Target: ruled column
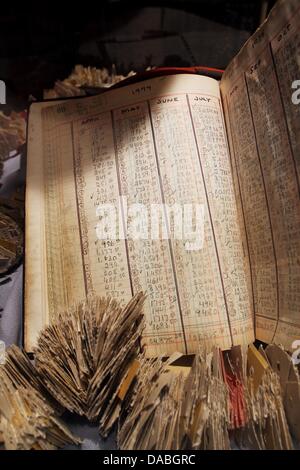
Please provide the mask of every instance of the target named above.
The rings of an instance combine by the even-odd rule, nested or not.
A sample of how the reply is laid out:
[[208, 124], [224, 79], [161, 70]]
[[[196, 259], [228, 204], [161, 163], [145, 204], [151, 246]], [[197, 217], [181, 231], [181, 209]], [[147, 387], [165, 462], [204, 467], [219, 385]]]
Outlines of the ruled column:
[[[217, 344], [225, 348], [231, 346], [231, 339], [222, 284], [222, 277], [219, 264], [203, 177], [201, 173], [195, 139], [186, 94], [160, 96], [150, 101], [151, 112], [164, 200], [170, 211], [169, 226], [176, 273], [179, 289], [184, 325], [189, 351], [196, 351], [200, 344], [209, 346]], [[191, 206], [196, 218], [196, 205], [203, 206], [203, 216], [198, 220], [199, 226], [194, 225], [194, 229], [198, 231], [198, 237], [204, 229], [204, 239], [202, 245], [194, 249], [189, 249], [189, 242], [193, 242], [186, 231], [187, 227], [184, 221], [184, 212], [186, 204]], [[180, 225], [179, 214], [181, 210], [182, 218], [182, 236], [176, 232]], [[178, 212], [173, 210], [178, 204]]]
[[[177, 288], [168, 239], [152, 239], [151, 232], [151, 205], [161, 205], [162, 201], [160, 184], [156, 160], [156, 155], [147, 103], [140, 103], [128, 107], [124, 107], [113, 111], [113, 123], [115, 139], [116, 161], [119, 174], [120, 194], [124, 197], [123, 206], [124, 218], [127, 222], [127, 239], [130, 273], [134, 292], [145, 291], [147, 295], [145, 310], [146, 327], [143, 337], [147, 353], [152, 354], [167, 354], [176, 351], [186, 352], [185, 339], [182, 324], [180, 305]], [[136, 234], [131, 230], [136, 228]]]
[[278, 275], [278, 317], [280, 321], [292, 323], [298, 319], [300, 308], [300, 294], [299, 289], [300, 267], [299, 259], [300, 247], [300, 225], [299, 192], [296, 169], [290, 140], [288, 134], [284, 111], [278, 84], [278, 79], [274, 65], [271, 48], [269, 47], [261, 53], [255, 64], [251, 65], [246, 73], [246, 78], [250, 103], [262, 172], [268, 201], [272, 231], [270, 235], [273, 237]]

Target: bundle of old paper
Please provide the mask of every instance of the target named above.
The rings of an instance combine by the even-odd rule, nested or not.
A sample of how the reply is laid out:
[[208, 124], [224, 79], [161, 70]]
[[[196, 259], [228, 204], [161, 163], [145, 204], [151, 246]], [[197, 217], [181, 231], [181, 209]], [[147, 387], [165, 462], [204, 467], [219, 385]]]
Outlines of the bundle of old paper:
[[[266, 351], [259, 351], [254, 348], [248, 351], [248, 358], [244, 357], [240, 348], [234, 348], [227, 353], [232, 375], [239, 378], [241, 386], [235, 395], [228, 383], [228, 378], [224, 372], [224, 358], [217, 349], [210, 353], [200, 352], [188, 361], [179, 354], [173, 356], [166, 362], [156, 359], [141, 359], [136, 385], [132, 396], [125, 400], [119, 426], [118, 443], [121, 449], [131, 450], [146, 449], [150, 450], [175, 449], [229, 449], [234, 446], [250, 449], [293, 449], [293, 438], [299, 445], [300, 431], [299, 411], [300, 407], [300, 381], [298, 372], [288, 354], [275, 345], [270, 345]], [[278, 360], [281, 366], [286, 366], [283, 373], [279, 373]], [[234, 402], [234, 397], [238, 396], [238, 402]], [[239, 414], [239, 424], [236, 422]], [[244, 368], [248, 363], [248, 370]]]
[[81, 442], [71, 434], [58, 418], [63, 411], [69, 410], [99, 423], [101, 435], [106, 438], [119, 416], [123, 397], [127, 394], [134, 376], [130, 378], [128, 372], [139, 353], [143, 318], [141, 311], [144, 300], [143, 294], [138, 294], [123, 308], [113, 299], [93, 298], [77, 305], [72, 309], [58, 316], [55, 322], [41, 333], [37, 347], [35, 365], [31, 362], [27, 355], [16, 346], [12, 346], [7, 350], [5, 363], [0, 368], [0, 430], [6, 449], [50, 449], [68, 444], [77, 444]]
[[104, 328], [119, 314], [110, 302], [106, 302], [106, 317], [100, 327], [91, 308], [104, 308], [104, 303], [96, 299], [80, 306], [43, 331], [39, 342], [36, 365], [32, 364], [27, 355], [14, 346], [8, 349], [6, 361], [0, 368], [0, 439], [7, 449], [52, 449], [69, 443], [78, 444], [79, 440], [72, 435], [58, 417], [66, 409], [99, 423], [99, 433], [105, 438], [118, 423], [118, 446], [122, 449], [230, 449], [234, 444], [240, 448], [261, 449], [293, 449], [293, 438], [300, 443], [300, 383], [299, 374], [290, 355], [274, 344], [258, 351], [252, 344], [246, 353], [239, 346], [222, 353], [218, 348], [211, 351], [199, 350], [197, 354], [188, 357], [176, 352], [169, 358], [148, 358], [128, 341], [127, 330], [130, 337], [134, 336], [133, 330], [140, 335], [139, 304], [143, 297], [132, 299], [119, 323], [112, 322], [114, 328]]
[[292, 85], [300, 71], [298, 62], [300, 9], [297, 0], [278, 1], [268, 20], [252, 38], [225, 72], [221, 83], [203, 76], [177, 75], [161, 77], [109, 91], [99, 96], [65, 101], [58, 104], [33, 103], [29, 115], [26, 211], [25, 330], [26, 350], [33, 350], [38, 334], [44, 325], [52, 322], [56, 312], [65, 310], [89, 295], [110, 295], [125, 304], [136, 292], [146, 291], [145, 313], [146, 325], [142, 341], [148, 356], [169, 355], [175, 352], [194, 353], [199, 346], [229, 348], [233, 345], [248, 345], [255, 337], [266, 342], [282, 343], [286, 350], [293, 350], [293, 341], [300, 337], [300, 262], [299, 135], [299, 107], [292, 102]]
[[106, 437], [117, 419], [120, 411], [121, 401], [119, 397], [119, 389], [129, 367], [139, 353], [141, 335], [143, 327], [143, 318], [141, 310], [145, 299], [143, 294], [137, 294], [123, 309], [117, 302], [110, 299], [98, 298], [89, 299], [62, 314], [41, 333], [35, 353], [35, 362], [38, 373], [45, 387], [65, 409], [87, 417], [91, 421], [101, 421], [102, 436]]
[[[57, 448], [61, 448], [68, 444], [79, 444], [81, 441], [72, 434], [58, 417], [57, 412], [57, 407], [52, 407], [53, 400], [47, 391], [43, 388], [34, 368], [24, 353], [23, 353], [16, 346], [8, 352], [7, 363], [5, 366], [0, 366], [0, 445], [2, 442], [7, 450], [52, 450]], [[50, 402], [45, 398], [50, 397]]]
[[134, 397], [128, 406], [129, 410], [124, 406], [126, 417], [121, 423], [118, 435], [118, 443], [121, 449], [182, 449], [186, 448], [219, 449], [230, 449], [228, 433], [229, 422], [228, 391], [220, 373], [218, 356], [220, 352], [216, 349], [214, 353], [197, 355], [184, 365], [177, 364], [182, 356], [181, 354], [174, 354], [165, 363], [158, 359], [145, 359], [141, 361]]
[[300, 400], [300, 388], [299, 371], [295, 366], [290, 355], [281, 348], [275, 345], [269, 345], [264, 351], [261, 347], [259, 351], [252, 347], [248, 350], [248, 375], [247, 379], [248, 386], [246, 390], [248, 417], [248, 421], [245, 430], [238, 437], [237, 441], [241, 446], [257, 449], [292, 449], [294, 443], [299, 447], [300, 437], [300, 423], [299, 418]]
[[63, 408], [56, 400], [43, 384], [43, 382], [36, 369], [33, 363], [25, 352], [25, 351], [14, 345], [13, 345], [6, 349], [4, 366], [1, 366], [1, 377], [5, 376], [11, 383], [15, 389], [23, 388], [21, 389], [34, 389], [39, 396], [43, 397], [51, 407], [58, 415], [62, 413]]
[[82, 96], [86, 96], [86, 89], [98, 89], [108, 88], [125, 79], [134, 76], [136, 72], [131, 71], [125, 76], [117, 73], [114, 63], [110, 72], [107, 68], [85, 67], [81, 65], [76, 65], [70, 76], [62, 81], [58, 80], [55, 83], [53, 88], [48, 90], [44, 90], [43, 95], [43, 99], [63, 98], [67, 97]]
[[24, 112], [18, 113], [12, 111], [9, 115], [5, 115], [1, 110], [0, 115], [0, 162], [10, 157], [9, 156], [12, 151], [16, 151], [25, 143], [26, 139], [26, 116]]

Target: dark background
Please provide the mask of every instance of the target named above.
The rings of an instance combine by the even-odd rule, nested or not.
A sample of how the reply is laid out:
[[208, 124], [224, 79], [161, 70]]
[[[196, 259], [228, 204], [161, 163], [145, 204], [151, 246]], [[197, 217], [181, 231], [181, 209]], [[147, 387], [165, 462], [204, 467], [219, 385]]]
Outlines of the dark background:
[[31, 94], [40, 100], [44, 88], [52, 87], [56, 79], [65, 79], [77, 63], [99, 67], [116, 65], [118, 73], [126, 74], [132, 69], [139, 72], [148, 66], [183, 66], [200, 65], [225, 68], [260, 22], [275, 1], [260, 0], [203, 0], [143, 1], [136, 3], [117, 0], [99, 1], [95, 4], [86, 2], [61, 2], [61, 4], [20, 2], [1, 2], [0, 31], [0, 76], [7, 84], [8, 102], [21, 108]]

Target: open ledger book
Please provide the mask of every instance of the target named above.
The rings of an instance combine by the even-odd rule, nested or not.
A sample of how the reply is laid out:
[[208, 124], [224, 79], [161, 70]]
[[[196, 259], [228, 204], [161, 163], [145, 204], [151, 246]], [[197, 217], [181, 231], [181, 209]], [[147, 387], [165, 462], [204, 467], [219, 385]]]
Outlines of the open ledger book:
[[[234, 345], [248, 345], [256, 338], [262, 341], [282, 343], [289, 351], [294, 340], [300, 338], [300, 214], [299, 187], [300, 165], [300, 105], [292, 104], [293, 81], [300, 78], [300, 5], [298, 1], [288, 0], [277, 4], [266, 22], [248, 42], [226, 70], [220, 82], [208, 77], [184, 74], [159, 77], [112, 90], [94, 97], [32, 104], [29, 115], [27, 169], [26, 215], [25, 328], [25, 348], [32, 352], [40, 331], [56, 313], [92, 294], [109, 295], [125, 303], [138, 291], [146, 291], [144, 344], [148, 355], [196, 352], [201, 343], [226, 349]], [[108, 219], [108, 208], [115, 208], [116, 236], [111, 235], [113, 217]], [[153, 235], [159, 213], [160, 232]], [[182, 233], [175, 234], [182, 220]], [[193, 223], [187, 225], [188, 212]]]

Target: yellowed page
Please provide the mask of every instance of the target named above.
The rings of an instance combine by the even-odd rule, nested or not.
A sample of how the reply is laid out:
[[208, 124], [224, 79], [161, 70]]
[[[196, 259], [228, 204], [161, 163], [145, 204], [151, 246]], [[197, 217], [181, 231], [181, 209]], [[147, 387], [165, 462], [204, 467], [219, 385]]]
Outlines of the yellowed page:
[[293, 340], [300, 338], [300, 211], [299, 188], [300, 164], [300, 105], [293, 104], [293, 81], [300, 78], [300, 1], [286, 0], [277, 3], [266, 22], [247, 43], [227, 69], [221, 81], [221, 92], [231, 150], [232, 162], [237, 194], [241, 202], [241, 210], [245, 223], [247, 247], [250, 256], [251, 280], [256, 323], [256, 337], [261, 341], [282, 343], [286, 349], [292, 349]]
[[[247, 257], [244, 253], [240, 233], [218, 82], [204, 76], [178, 75], [152, 79], [94, 97], [68, 101], [48, 107], [29, 116], [29, 131], [30, 135], [27, 200], [26, 237], [26, 264], [25, 327], [26, 349], [33, 349], [40, 326], [49, 322], [54, 313], [89, 295], [111, 295], [124, 303], [136, 292], [142, 290], [148, 294], [145, 308], [146, 324], [144, 342], [148, 355], [195, 352], [201, 343], [228, 348], [233, 344], [247, 344], [253, 340], [253, 321], [247, 285]], [[117, 237], [111, 235], [112, 222], [102, 210], [104, 205], [115, 208]], [[40, 273], [42, 280], [29, 284], [35, 273]], [[100, 227], [108, 239], [99, 236]]]

